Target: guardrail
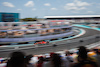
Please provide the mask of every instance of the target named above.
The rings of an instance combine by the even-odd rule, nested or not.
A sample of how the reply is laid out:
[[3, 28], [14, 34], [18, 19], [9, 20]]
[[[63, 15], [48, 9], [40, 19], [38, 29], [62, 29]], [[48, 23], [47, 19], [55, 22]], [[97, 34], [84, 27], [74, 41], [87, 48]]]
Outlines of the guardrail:
[[29, 49], [33, 48], [31, 49], [42, 47], [46, 47], [51, 46], [55, 44], [58, 45], [70, 43], [76, 42], [80, 42], [86, 40], [88, 40], [94, 38], [100, 38], [100, 35], [94, 35], [92, 36], [86, 37], [77, 39], [69, 40], [64, 41], [60, 42], [61, 41], [57, 42], [52, 42], [51, 44], [51, 42], [47, 45], [42, 45], [38, 46], [40, 45], [36, 45], [30, 44], [32, 45], [19, 46], [12, 46], [8, 47], [6, 46], [0, 47], [0, 51], [5, 51], [18, 50], [25, 49]]
[[65, 33], [54, 35], [42, 36], [36, 37], [24, 38], [0, 38], [0, 42], [2, 43], [3, 42], [25, 42], [30, 41], [43, 40], [56, 38], [63, 37], [69, 35], [73, 33], [73, 31], [69, 31], [71, 32]]
[[[73, 42], [84, 41], [85, 40], [93, 39], [93, 38], [100, 38], [100, 35], [98, 34], [97, 35], [89, 36], [89, 37], [78, 38], [78, 39], [71, 40], [71, 39], [66, 41], [62, 41], [62, 42], [57, 42], [58, 44], [65, 44], [65, 43], [70, 43], [70, 42], [73, 43]], [[55, 43], [56, 43], [56, 42]]]
[[[87, 47], [89, 49], [100, 46], [100, 41], [92, 44], [91, 44], [84, 46]], [[78, 48], [75, 48], [68, 50], [74, 52], [78, 50]], [[66, 52], [64, 51], [57, 51], [56, 53], [64, 54]]]

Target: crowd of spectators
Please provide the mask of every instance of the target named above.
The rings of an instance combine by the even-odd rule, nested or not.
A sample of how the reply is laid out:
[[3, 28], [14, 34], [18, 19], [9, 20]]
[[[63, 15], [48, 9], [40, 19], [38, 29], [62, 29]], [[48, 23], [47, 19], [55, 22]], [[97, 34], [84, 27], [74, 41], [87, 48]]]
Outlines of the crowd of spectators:
[[26, 56], [23, 52], [19, 51], [14, 52], [11, 54], [9, 59], [6, 59], [2, 61], [0, 61], [0, 67], [100, 67], [100, 48], [98, 47], [97, 49], [97, 47], [90, 49], [85, 48], [87, 47], [81, 46], [79, 47], [78, 47], [77, 51], [72, 51], [66, 50], [64, 54], [61, 54], [52, 52], [48, 54], [40, 55], [31, 55], [31, 54]]

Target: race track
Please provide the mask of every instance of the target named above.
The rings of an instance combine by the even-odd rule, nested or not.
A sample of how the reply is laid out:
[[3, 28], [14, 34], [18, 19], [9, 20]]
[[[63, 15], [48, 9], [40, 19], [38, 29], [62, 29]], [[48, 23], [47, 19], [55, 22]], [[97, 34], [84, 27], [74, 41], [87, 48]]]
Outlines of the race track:
[[[74, 39], [71, 39], [71, 41], [67, 43], [67, 40], [62, 41], [62, 42], [60, 41], [60, 42], [55, 42], [55, 44], [60, 44], [60, 45], [56, 46], [56, 47], [53, 47], [52, 44], [50, 44], [51, 46], [37, 47], [37, 48], [31, 48], [31, 49], [23, 49], [23, 50], [19, 50], [25, 52], [26, 54], [33, 54], [33, 55], [36, 55], [36, 54], [45, 54], [45, 53], [56, 52], [57, 51], [65, 50], [65, 49], [71, 49], [71, 48], [74, 48], [79, 46], [82, 46], [83, 45], [85, 46], [85, 45], [88, 45], [100, 41], [100, 38], [96, 38], [96, 37], [94, 37], [87, 40], [83, 40], [83, 42], [80, 42], [79, 40], [77, 42], [71, 42], [71, 41], [74, 41], [81, 38], [90, 37], [90, 36], [99, 35], [100, 34], [100, 31], [94, 30], [93, 29], [81, 28], [81, 27], [77, 27], [81, 29], [84, 29], [87, 32], [83, 35]], [[3, 52], [0, 51], [0, 57], [8, 57], [10, 53], [12, 53], [13, 51], [3, 51]], [[61, 43], [61, 44], [60, 43]], [[62, 44], [63, 43], [63, 44]], [[16, 50], [15, 50], [16, 51]]]

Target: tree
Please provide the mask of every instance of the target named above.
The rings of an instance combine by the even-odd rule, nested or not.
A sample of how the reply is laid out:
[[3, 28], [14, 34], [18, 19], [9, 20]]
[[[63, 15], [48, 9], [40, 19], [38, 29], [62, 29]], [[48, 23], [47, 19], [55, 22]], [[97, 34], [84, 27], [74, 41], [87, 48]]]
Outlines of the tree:
[[20, 19], [23, 21], [37, 21], [37, 18], [23, 18], [25, 19]]

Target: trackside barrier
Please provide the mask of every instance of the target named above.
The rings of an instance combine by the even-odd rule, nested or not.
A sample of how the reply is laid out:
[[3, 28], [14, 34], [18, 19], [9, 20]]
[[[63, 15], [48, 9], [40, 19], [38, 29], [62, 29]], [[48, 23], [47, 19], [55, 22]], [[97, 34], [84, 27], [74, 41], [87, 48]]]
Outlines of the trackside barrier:
[[[87, 47], [89, 49], [100, 46], [100, 41], [92, 44], [88, 44], [90, 45], [84, 46]], [[72, 49], [68, 50], [74, 52], [77, 51], [78, 48], [74, 48]], [[56, 53], [64, 54], [66, 52], [64, 51], [59, 51], [57, 52]]]
[[65, 41], [67, 40], [63, 41], [59, 42], [61, 41], [58, 42], [53, 42], [53, 44], [56, 43], [57, 45], [62, 44], [70, 43], [77, 42], [81, 40], [84, 40], [82, 41], [92, 39], [97, 37], [98, 35], [100, 38], [100, 35], [98, 33], [97, 35], [89, 36], [90, 37], [85, 37], [77, 39], [72, 40], [72, 39]]
[[61, 41], [57, 42], [53, 42], [48, 44], [50, 45], [44, 45], [38, 46], [33, 44], [31, 45], [19, 46], [14, 46], [10, 47], [4, 46], [0, 47], [0, 51], [8, 51], [15, 50], [28, 49], [33, 48], [31, 49], [42, 47], [53, 46], [51, 45], [55, 44], [59, 45], [64, 44], [76, 42], [79, 42], [80, 40], [84, 40], [82, 41], [90, 39], [95, 38], [98, 36], [100, 36], [100, 35], [93, 35], [95, 36], [91, 36], [77, 39], [69, 40], [67, 40], [60, 42]]

